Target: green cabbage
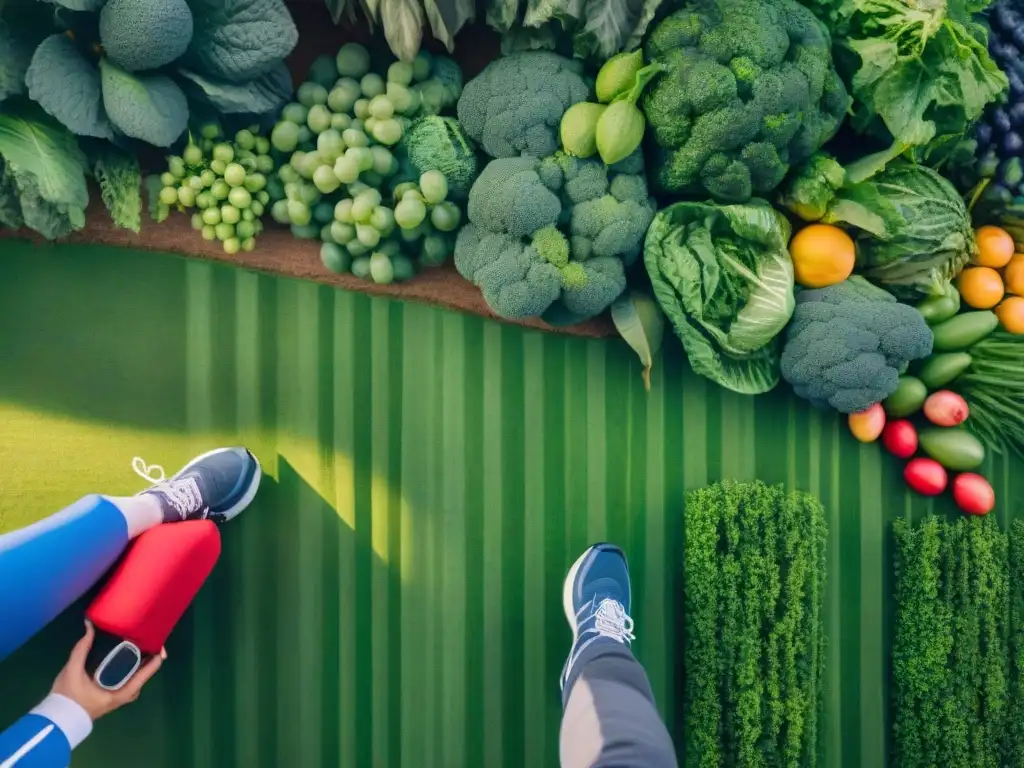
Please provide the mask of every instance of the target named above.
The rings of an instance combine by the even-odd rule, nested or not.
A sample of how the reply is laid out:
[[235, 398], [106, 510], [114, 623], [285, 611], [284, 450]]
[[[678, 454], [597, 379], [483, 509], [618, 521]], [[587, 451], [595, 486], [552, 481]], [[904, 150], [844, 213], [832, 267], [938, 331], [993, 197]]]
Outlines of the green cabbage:
[[977, 250], [970, 216], [962, 199], [954, 186], [932, 169], [897, 160], [865, 180], [855, 180], [861, 174], [851, 166], [844, 171], [834, 159], [822, 154], [811, 159], [788, 181], [781, 194], [780, 203], [799, 217], [847, 227], [855, 239], [857, 250], [857, 271], [902, 300], [913, 300], [932, 295], [941, 295], [949, 281], [965, 266]]
[[787, 221], [762, 200], [740, 205], [677, 203], [659, 212], [647, 232], [644, 257], [657, 299], [676, 330], [694, 371], [731, 390], [746, 394], [760, 394], [773, 388], [779, 380], [779, 344], [775, 339], [789, 321], [794, 308], [794, 272], [787, 246], [790, 230]]

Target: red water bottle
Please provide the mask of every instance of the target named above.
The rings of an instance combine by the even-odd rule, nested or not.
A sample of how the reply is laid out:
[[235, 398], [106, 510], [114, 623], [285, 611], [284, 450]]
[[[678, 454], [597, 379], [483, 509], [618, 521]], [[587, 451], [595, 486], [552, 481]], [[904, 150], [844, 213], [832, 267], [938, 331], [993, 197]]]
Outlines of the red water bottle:
[[138, 537], [86, 612], [86, 617], [95, 625], [96, 635], [87, 663], [87, 670], [99, 686], [107, 690], [118, 690], [130, 680], [146, 657], [159, 654], [170, 633], [196, 595], [215, 565], [221, 549], [218, 527], [210, 520], [194, 520], [156, 526]]

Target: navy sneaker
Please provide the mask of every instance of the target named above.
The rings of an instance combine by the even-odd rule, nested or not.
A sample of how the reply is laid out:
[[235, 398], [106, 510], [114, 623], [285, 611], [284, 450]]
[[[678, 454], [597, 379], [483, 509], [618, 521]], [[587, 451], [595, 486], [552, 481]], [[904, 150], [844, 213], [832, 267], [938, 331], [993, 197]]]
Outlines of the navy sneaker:
[[164, 522], [200, 519], [209, 519], [217, 523], [223, 523], [233, 518], [248, 506], [256, 495], [262, 474], [258, 460], [244, 447], [219, 448], [196, 457], [172, 477], [165, 479], [164, 471], [159, 465], [147, 466], [140, 457], [133, 458], [133, 470], [154, 485], [139, 494], [152, 494], [158, 498], [164, 511]]
[[563, 607], [574, 636], [572, 649], [565, 663], [561, 677], [561, 685], [564, 689], [574, 664], [584, 650], [596, 641], [605, 638], [627, 645], [634, 639], [633, 622], [629, 615], [631, 600], [631, 589], [627, 562], [623, 550], [611, 544], [599, 543], [590, 547], [578, 558], [569, 571], [563, 586]]

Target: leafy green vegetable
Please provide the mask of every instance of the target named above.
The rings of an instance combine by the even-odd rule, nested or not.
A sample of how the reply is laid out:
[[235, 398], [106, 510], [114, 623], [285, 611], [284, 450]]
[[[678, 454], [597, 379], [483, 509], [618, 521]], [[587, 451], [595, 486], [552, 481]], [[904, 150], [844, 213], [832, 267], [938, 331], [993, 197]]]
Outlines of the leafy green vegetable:
[[685, 716], [686, 764], [693, 766], [817, 766], [818, 713], [821, 706], [824, 653], [823, 608], [827, 530], [822, 505], [810, 495], [760, 483], [724, 482], [689, 493], [685, 503], [685, 654], [686, 676], [683, 709]]
[[88, 194], [85, 177], [86, 160], [73, 135], [42, 112], [39, 107], [29, 102], [12, 100], [5, 102], [0, 117], [0, 155], [4, 160], [6, 217], [12, 217], [11, 189], [15, 190], [21, 218], [26, 225], [48, 238], [60, 237], [84, 226]]
[[100, 187], [102, 199], [108, 210], [115, 225], [139, 233], [141, 226], [141, 175], [138, 162], [135, 157], [104, 141], [91, 158], [93, 174]]
[[181, 136], [187, 126], [188, 114], [187, 100], [178, 85], [170, 78], [164, 75], [136, 76], [121, 69], [105, 58], [100, 60], [100, 72], [103, 91], [103, 104], [110, 119], [127, 136], [159, 146], [169, 146]]
[[454, 51], [454, 38], [464, 25], [475, 20], [475, 3], [471, 0], [424, 0], [425, 11], [434, 37], [443, 43], [449, 52]]
[[179, 69], [179, 74], [193, 85], [198, 87], [207, 100], [218, 112], [228, 114], [266, 114], [274, 111], [282, 104], [290, 99], [293, 87], [290, 73], [283, 61], [274, 65], [269, 71], [258, 77], [243, 83], [233, 83], [218, 81], [184, 68]]
[[616, 329], [622, 337], [638, 355], [644, 367], [642, 375], [646, 391], [650, 391], [651, 385], [650, 375], [653, 364], [653, 356], [660, 350], [663, 338], [665, 319], [660, 307], [649, 295], [638, 291], [631, 291], [620, 296], [611, 306], [611, 316]]
[[845, 227], [851, 230], [856, 242], [858, 272], [902, 299], [917, 299], [932, 295], [942, 295], [950, 279], [960, 272], [977, 250], [970, 217], [962, 199], [953, 185], [934, 170], [902, 161], [895, 161], [865, 180], [857, 181], [860, 169], [843, 171], [836, 161], [819, 154], [794, 173], [781, 191], [780, 203], [799, 216]]
[[607, 60], [620, 51], [630, 51], [638, 48], [647, 29], [664, 0], [487, 0], [486, 20], [491, 27], [506, 35], [501, 46], [504, 54], [520, 50], [555, 49], [563, 37], [571, 41], [573, 55], [577, 58], [593, 58], [599, 61]]
[[968, 2], [938, 0], [922, 3], [911, 0], [811, 0], [807, 2], [830, 27], [833, 40], [847, 55], [837, 55], [837, 61], [849, 63], [842, 71], [854, 96], [853, 127], [864, 132], [881, 123], [901, 150], [962, 134], [1007, 87], [1007, 79], [987, 53], [987, 30], [971, 16], [989, 4], [987, 0]]
[[9, 97], [24, 93], [25, 87], [25, 75], [31, 62], [33, 48], [29, 42], [25, 40], [4, 20], [0, 18], [0, 102]]
[[928, 766], [997, 766], [1019, 764], [1002, 760], [1003, 754], [1018, 748], [1008, 727], [1019, 712], [1010, 702], [1007, 634], [1010, 615], [1010, 578], [1007, 537], [993, 516], [966, 517], [950, 523], [930, 515], [914, 526], [901, 517], [894, 524], [897, 610], [893, 654], [894, 765], [900, 768], [924, 768]]
[[274, 68], [293, 50], [298, 40], [298, 33], [290, 15], [282, 0], [189, 0], [194, 20], [194, 32], [187, 52], [181, 63], [212, 78], [228, 82], [241, 83], [257, 78]]
[[380, 0], [380, 19], [388, 44], [392, 51], [400, 60], [411, 62], [419, 50], [422, 39], [422, 29], [425, 19], [425, 10], [418, 0]]
[[43, 41], [36, 50], [26, 76], [29, 97], [77, 135], [113, 139], [113, 128], [102, 106], [101, 80], [99, 71], [83, 58], [74, 42], [67, 35], [55, 34]]
[[[211, 108], [221, 113], [269, 114], [277, 111], [291, 97], [291, 80], [283, 60], [297, 42], [297, 33], [282, 0], [169, 0], [110, 0], [105, 4], [78, 3], [74, 9], [83, 12], [35, 19], [34, 25], [53, 33], [41, 35], [23, 75], [29, 96], [76, 135], [108, 139], [118, 143], [124, 136], [166, 148], [181, 136], [189, 119], [189, 105], [181, 87], [186, 87], [198, 111]], [[26, 16], [21, 5], [0, 20], [0, 98], [14, 87], [5, 83], [21, 70], [21, 52], [29, 36], [18, 26], [15, 31], [21, 42], [14, 52], [5, 51], [2, 43], [13, 20]]]
[[644, 260], [660, 305], [674, 326], [694, 371], [733, 391], [757, 395], [773, 388], [779, 380], [779, 336], [794, 310], [794, 272], [788, 248], [789, 223], [762, 200], [743, 205], [718, 205], [697, 203], [677, 203], [658, 212], [646, 235]]

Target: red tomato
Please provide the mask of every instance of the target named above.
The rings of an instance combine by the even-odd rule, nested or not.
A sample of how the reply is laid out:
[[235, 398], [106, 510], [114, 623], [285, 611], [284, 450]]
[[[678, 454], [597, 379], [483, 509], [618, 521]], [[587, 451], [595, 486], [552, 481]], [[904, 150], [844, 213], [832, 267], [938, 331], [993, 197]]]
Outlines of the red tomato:
[[900, 458], [910, 458], [918, 449], [918, 436], [916, 430], [909, 420], [901, 419], [887, 423], [882, 434], [882, 440], [885, 447], [892, 454]]
[[904, 470], [904, 477], [909, 486], [917, 492], [927, 496], [939, 495], [947, 486], [947, 472], [938, 462], [928, 458], [915, 458], [908, 462]]
[[957, 426], [967, 419], [969, 412], [968, 403], [959, 395], [947, 390], [943, 390], [932, 393], [926, 400], [922, 408], [927, 419], [937, 426], [950, 427]]
[[961, 473], [953, 481], [953, 498], [962, 511], [975, 515], [984, 515], [991, 511], [995, 504], [995, 493], [988, 481], [980, 475], [975, 473]]

